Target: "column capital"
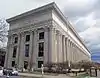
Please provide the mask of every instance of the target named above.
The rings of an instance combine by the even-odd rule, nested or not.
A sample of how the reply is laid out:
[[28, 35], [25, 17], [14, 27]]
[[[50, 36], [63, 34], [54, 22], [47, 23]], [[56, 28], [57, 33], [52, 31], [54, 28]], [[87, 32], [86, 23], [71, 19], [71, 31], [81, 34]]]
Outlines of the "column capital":
[[54, 31], [56, 29], [52, 26], [50, 26], [48, 27], [49, 31]]
[[46, 26], [42, 29], [44, 29], [44, 31], [48, 32], [49, 28], [50, 27]]

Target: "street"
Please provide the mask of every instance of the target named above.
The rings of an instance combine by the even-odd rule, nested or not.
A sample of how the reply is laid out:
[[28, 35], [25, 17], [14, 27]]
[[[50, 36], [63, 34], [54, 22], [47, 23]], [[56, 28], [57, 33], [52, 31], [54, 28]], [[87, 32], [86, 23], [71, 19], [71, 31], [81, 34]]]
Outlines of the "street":
[[[41, 75], [37, 74], [33, 74], [23, 73], [18, 74], [21, 75], [21, 76], [9, 76], [9, 78], [41, 78]], [[51, 76], [53, 75], [45, 75], [46, 78], [72, 78], [70, 77], [69, 77], [65, 75]], [[99, 78], [100, 78], [100, 71], [98, 71], [98, 75], [97, 78]], [[8, 78], [5, 76], [1, 77], [0, 78]], [[95, 78], [97, 77], [89, 77], [91, 78]], [[22, 76], [22, 75], [23, 75], [24, 76]]]
[[[9, 78], [38, 78], [36, 77], [32, 77], [20, 76], [22, 77], [18, 76], [10, 76]], [[2, 76], [4, 77], [0, 77], [1, 78], [8, 78], [6, 76]]]
[[[9, 76], [9, 78], [20, 78], [20, 76]], [[0, 78], [7, 78], [7, 76], [3, 76], [1, 77]]]

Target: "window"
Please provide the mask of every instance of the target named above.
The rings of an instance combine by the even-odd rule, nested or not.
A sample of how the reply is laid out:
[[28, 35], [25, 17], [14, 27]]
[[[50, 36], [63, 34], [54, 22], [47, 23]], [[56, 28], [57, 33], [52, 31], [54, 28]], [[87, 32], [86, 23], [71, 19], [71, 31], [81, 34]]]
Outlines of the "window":
[[13, 51], [13, 58], [17, 57], [16, 56], [17, 50], [17, 46], [14, 46]]
[[43, 63], [43, 61], [38, 61], [38, 68], [42, 68], [41, 67]]
[[26, 35], [26, 42], [30, 41], [30, 35]]
[[26, 44], [25, 47], [25, 56], [28, 57], [29, 57], [29, 44]]
[[12, 61], [12, 67], [16, 66], [15, 65], [15, 61]]
[[26, 61], [24, 61], [24, 68], [27, 69], [28, 67], [28, 62]]
[[44, 42], [40, 42], [42, 43], [39, 43], [38, 52], [39, 50], [38, 55], [40, 57], [42, 57], [44, 52]]
[[18, 41], [18, 37], [15, 37], [14, 42], [15, 43], [19, 42]]
[[44, 39], [44, 32], [40, 32], [42, 33], [39, 33], [39, 39]]

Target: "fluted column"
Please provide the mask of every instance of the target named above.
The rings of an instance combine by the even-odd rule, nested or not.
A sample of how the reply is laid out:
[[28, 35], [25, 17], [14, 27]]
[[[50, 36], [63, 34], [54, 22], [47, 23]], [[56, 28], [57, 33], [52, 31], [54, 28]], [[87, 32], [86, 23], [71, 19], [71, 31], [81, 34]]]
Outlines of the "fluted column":
[[49, 58], [49, 54], [48, 47], [49, 49], [48, 40], [48, 33], [49, 35], [48, 31], [49, 29], [50, 28], [46, 27], [44, 29], [45, 32], [44, 37], [44, 59], [43, 57], [44, 61], [44, 64], [48, 64], [47, 63], [49, 59], [48, 56]]
[[76, 45], [76, 63], [78, 59], [78, 49]]
[[74, 46], [72, 42], [72, 61], [73, 63], [74, 61], [74, 47], [73, 46]]
[[63, 62], [66, 62], [66, 53], [65, 42], [65, 36], [63, 34], [62, 41], [62, 46], [63, 58]]
[[68, 38], [68, 47], [67, 52], [68, 50], [67, 55], [68, 61], [72, 61], [70, 59], [70, 40]]
[[7, 50], [5, 58], [5, 65], [3, 66], [8, 67], [10, 67], [11, 62], [10, 59], [11, 61], [10, 57], [12, 50], [11, 51], [12, 42], [12, 38], [9, 34], [8, 36], [8, 41], [7, 46]]
[[69, 39], [65, 38], [65, 47], [66, 57], [66, 61], [68, 61], [68, 57], [67, 59], [68, 53], [68, 45], [67, 47], [68, 43], [68, 40]]
[[63, 53], [63, 46], [62, 48], [63, 44], [62, 39], [63, 41], [62, 37], [62, 33], [60, 31], [59, 33], [59, 62], [62, 63], [64, 61], [63, 56], [64, 58]]
[[73, 43], [73, 60], [75, 63], [75, 45]]
[[18, 67], [21, 68], [24, 66], [24, 44], [25, 36], [24, 32], [22, 33], [21, 33], [20, 37], [21, 35], [20, 47], [19, 59], [19, 63]]
[[73, 45], [72, 49], [73, 47], [73, 63], [74, 61], [74, 42]]
[[48, 37], [49, 43], [49, 60], [47, 61], [51, 62], [55, 62], [55, 59], [54, 61], [55, 57], [55, 56], [53, 52], [54, 52], [54, 28], [53, 27], [49, 27], [49, 39]]
[[72, 63], [72, 42], [70, 40], [70, 55], [71, 59], [70, 57]]
[[20, 57], [20, 53], [21, 41], [21, 34], [19, 32], [18, 37], [18, 43], [17, 54], [17, 58], [16, 56], [17, 60], [17, 66], [19, 66], [19, 62], [20, 58], [19, 55]]
[[37, 43], [38, 37], [37, 33], [38, 35], [37, 30], [38, 29], [34, 29], [34, 34], [33, 38], [34, 36], [33, 40], [33, 44], [34, 42], [33, 47], [33, 57], [34, 55], [33, 60], [33, 69], [38, 68], [37, 58], [38, 56], [38, 44]]
[[54, 30], [54, 49], [55, 59], [55, 63], [57, 63], [57, 35], [55, 27]]
[[75, 63], [76, 61], [77, 49], [75, 44], [75, 50], [74, 57]]
[[59, 64], [59, 35], [58, 37], [59, 34], [57, 30], [56, 32], [56, 36], [57, 44], [56, 42], [57, 46], [56, 50], [57, 48], [57, 61]]
[[69, 55], [70, 61], [72, 61], [72, 56], [71, 52], [72, 54], [71, 49], [71, 41], [69, 39], [69, 50], [70, 54]]
[[34, 57], [33, 52], [33, 31], [30, 31], [30, 41], [29, 45], [30, 43], [29, 53], [28, 66], [28, 67], [30, 70], [33, 66], [33, 61], [32, 57]]
[[72, 63], [72, 42], [70, 40], [70, 57]]
[[[57, 61], [59, 63], [61, 62], [61, 58], [62, 58], [60, 54], [63, 53], [61, 52], [61, 42], [60, 42], [61, 41], [61, 35], [60, 35], [60, 32], [58, 30], [56, 31], [57, 32]], [[61, 57], [61, 58], [60, 57]]]

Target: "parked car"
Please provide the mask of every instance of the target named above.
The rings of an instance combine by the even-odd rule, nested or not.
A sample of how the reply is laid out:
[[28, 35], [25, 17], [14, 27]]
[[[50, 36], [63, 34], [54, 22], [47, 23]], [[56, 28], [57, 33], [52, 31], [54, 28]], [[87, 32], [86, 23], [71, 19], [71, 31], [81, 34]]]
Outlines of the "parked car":
[[18, 76], [18, 72], [14, 67], [12, 74], [13, 75]]
[[11, 68], [7, 68], [7, 75], [12, 76], [13, 69]]
[[6, 75], [7, 75], [7, 69], [5, 67], [3, 70], [3, 74]]
[[4, 76], [5, 75], [14, 76], [18, 76], [18, 71], [14, 68], [4, 68], [3, 71]]
[[3, 76], [3, 70], [1, 66], [0, 69], [0, 76]]

